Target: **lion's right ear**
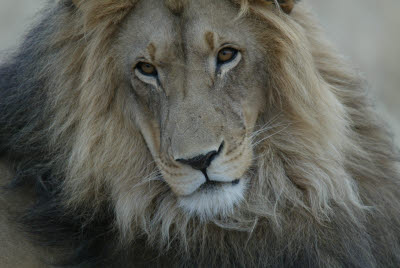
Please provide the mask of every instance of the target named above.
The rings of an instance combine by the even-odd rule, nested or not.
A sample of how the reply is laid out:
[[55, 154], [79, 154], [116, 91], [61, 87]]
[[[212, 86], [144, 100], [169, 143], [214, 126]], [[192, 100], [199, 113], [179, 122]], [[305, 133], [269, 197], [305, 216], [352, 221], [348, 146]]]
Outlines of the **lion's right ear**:
[[79, 5], [81, 1], [82, 0], [70, 0], [71, 3], [72, 1], [72, 3], [75, 7], [79, 7]]
[[266, 4], [272, 5], [276, 5], [277, 2], [281, 8], [285, 13], [290, 14], [294, 7], [297, 1], [298, 2], [300, 1], [298, 0], [263, 0], [268, 3]]
[[79, 0], [58, 0], [57, 2], [66, 6], [71, 7], [77, 6], [77, 2], [78, 4]]

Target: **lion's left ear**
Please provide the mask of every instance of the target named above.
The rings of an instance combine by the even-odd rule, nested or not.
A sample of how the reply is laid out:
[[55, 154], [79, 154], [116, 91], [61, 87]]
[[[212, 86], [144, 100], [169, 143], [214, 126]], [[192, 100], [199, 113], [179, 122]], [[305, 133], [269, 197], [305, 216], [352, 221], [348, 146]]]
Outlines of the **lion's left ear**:
[[299, 2], [299, 0], [264, 0], [270, 5], [275, 5], [277, 3], [279, 4], [281, 8], [285, 13], [290, 14], [296, 3], [297, 2]]
[[70, 7], [76, 6], [76, 4], [80, 1], [78, 0], [56, 0], [56, 2], [64, 5]]

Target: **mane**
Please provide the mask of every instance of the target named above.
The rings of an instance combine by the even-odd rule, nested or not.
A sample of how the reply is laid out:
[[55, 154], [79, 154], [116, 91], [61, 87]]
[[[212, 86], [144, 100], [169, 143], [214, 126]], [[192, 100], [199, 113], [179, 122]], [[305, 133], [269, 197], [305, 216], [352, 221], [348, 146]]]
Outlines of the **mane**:
[[[273, 45], [262, 49], [283, 57], [269, 63], [269, 102], [253, 137], [256, 158], [248, 175], [252, 180], [246, 201], [233, 215], [204, 222], [179, 210], [174, 196], [161, 178], [140, 132], [132, 123], [136, 120], [129, 106], [129, 86], [124, 84], [115, 49], [120, 27], [127, 15], [133, 10], [137, 0], [89, 0], [84, 1], [68, 1], [44, 12], [44, 18], [28, 35], [24, 44], [15, 55], [0, 67], [0, 153], [12, 159], [17, 173], [10, 188], [28, 184], [37, 188], [38, 202], [20, 219], [36, 241], [44, 245], [70, 249], [64, 257], [69, 265], [93, 265], [104, 263], [103, 254], [110, 263], [127, 253], [127, 248], [146, 257], [157, 251], [166, 253], [160, 257], [177, 256], [176, 261], [190, 265], [193, 257], [215, 263], [220, 262], [256, 266], [265, 263], [280, 266], [289, 266], [302, 255], [310, 257], [300, 261], [309, 266], [318, 266], [325, 255], [325, 265], [329, 265], [329, 254], [347, 261], [338, 265], [368, 267], [377, 262], [374, 251], [389, 252], [399, 261], [399, 249], [386, 242], [391, 237], [399, 237], [400, 215], [399, 158], [391, 136], [376, 115], [364, 89], [363, 81], [338, 55], [325, 40], [306, 8], [300, 3], [290, 16], [260, 8], [251, 1], [241, 0], [237, 10], [244, 16], [251, 14], [266, 22], [267, 29], [257, 37], [261, 40], [274, 40]], [[376, 213], [382, 212], [382, 220], [375, 223], [377, 227], [368, 225], [367, 219], [372, 211]], [[176, 13], [181, 12], [185, 2], [168, 0], [167, 5]], [[366, 228], [373, 237], [381, 237], [380, 249], [365, 234]], [[389, 217], [397, 224], [381, 228]], [[276, 128], [270, 128], [272, 118], [282, 123]], [[322, 257], [312, 253], [318, 245]], [[327, 236], [319, 246], [316, 242], [322, 235]], [[332, 233], [326, 233], [325, 225], [332, 226]], [[268, 241], [253, 239], [260, 236], [269, 237]], [[332, 250], [332, 242], [338, 245], [336, 250]], [[379, 185], [381, 192], [374, 191]]]

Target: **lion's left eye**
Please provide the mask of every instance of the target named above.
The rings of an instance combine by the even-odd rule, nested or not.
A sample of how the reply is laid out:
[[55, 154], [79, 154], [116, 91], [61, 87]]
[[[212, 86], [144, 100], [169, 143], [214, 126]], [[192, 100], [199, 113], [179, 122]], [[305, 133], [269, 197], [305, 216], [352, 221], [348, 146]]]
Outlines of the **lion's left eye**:
[[157, 76], [157, 70], [155, 66], [149, 63], [144, 62], [140, 62], [136, 65], [136, 69], [138, 69], [143, 75], [150, 76]]
[[230, 47], [228, 47], [221, 49], [218, 53], [217, 60], [217, 64], [220, 65], [225, 64], [233, 60], [237, 56], [238, 52], [238, 50]]

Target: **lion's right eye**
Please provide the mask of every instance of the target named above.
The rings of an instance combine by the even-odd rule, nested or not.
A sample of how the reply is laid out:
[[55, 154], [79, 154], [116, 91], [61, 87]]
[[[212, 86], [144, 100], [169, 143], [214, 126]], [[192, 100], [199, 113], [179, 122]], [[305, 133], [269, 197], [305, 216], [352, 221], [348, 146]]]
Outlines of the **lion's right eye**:
[[235, 49], [230, 47], [225, 47], [218, 52], [217, 60], [217, 64], [220, 65], [228, 63], [235, 59], [238, 53], [238, 50]]
[[140, 62], [136, 65], [136, 69], [142, 74], [148, 76], [157, 76], [157, 70], [155, 66], [149, 63], [144, 62]]

